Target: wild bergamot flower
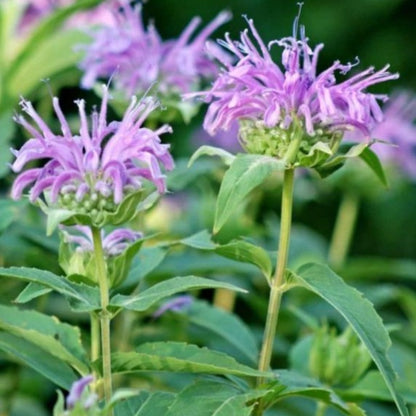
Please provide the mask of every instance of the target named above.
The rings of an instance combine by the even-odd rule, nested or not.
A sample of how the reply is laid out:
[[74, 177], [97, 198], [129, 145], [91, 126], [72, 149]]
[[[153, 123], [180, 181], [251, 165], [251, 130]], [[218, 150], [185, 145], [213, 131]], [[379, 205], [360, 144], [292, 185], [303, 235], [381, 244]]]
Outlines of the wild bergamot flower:
[[[252, 20], [247, 19], [249, 28], [242, 32], [240, 42], [234, 42], [228, 35], [219, 43], [236, 57], [236, 63], [231, 64], [228, 60], [223, 60], [221, 55], [215, 54], [223, 65], [223, 69], [209, 90], [193, 95], [204, 97], [209, 104], [203, 127], [212, 135], [216, 134], [220, 129], [228, 131], [236, 120], [240, 125], [239, 136], [240, 142], [247, 152], [272, 156], [282, 159], [294, 166], [317, 166], [336, 152], [346, 129], [359, 129], [365, 136], [369, 136], [373, 126], [382, 120], [382, 113], [379, 102], [388, 98], [384, 95], [370, 93], [365, 90], [372, 85], [397, 78], [398, 74], [392, 74], [387, 71], [388, 65], [376, 72], [373, 67], [342, 81], [337, 81], [338, 73], [345, 76], [355, 64], [342, 64], [338, 61], [322, 72], [318, 73], [318, 56], [324, 45], [319, 43], [314, 49], [310, 45], [303, 26], [298, 27], [299, 15], [294, 22], [293, 36], [272, 41], [266, 46], [257, 31]], [[281, 65], [274, 62], [269, 51], [274, 44], [283, 48]], [[316, 157], [319, 152], [323, 157]]]
[[210, 60], [205, 51], [204, 45], [211, 33], [230, 18], [230, 13], [222, 12], [198, 34], [194, 35], [202, 19], [194, 17], [178, 38], [165, 41], [161, 37], [152, 23], [146, 28], [142, 22], [141, 7], [134, 8], [127, 3], [114, 13], [117, 24], [113, 25], [102, 26], [91, 32], [92, 40], [91, 44], [83, 46], [85, 50], [85, 56], [79, 67], [85, 72], [82, 81], [82, 87], [91, 88], [97, 79], [113, 77], [116, 89], [123, 91], [129, 95], [143, 93], [153, 86], [161, 96], [184, 93], [197, 90], [200, 86], [201, 80], [214, 77], [217, 72], [217, 66]]
[[44, 159], [47, 163], [42, 167], [33, 167], [19, 174], [14, 182], [11, 194], [13, 199], [19, 199], [26, 188], [30, 187], [29, 199], [34, 202], [44, 195], [47, 205], [56, 208], [64, 208], [74, 213], [89, 216], [93, 222], [102, 222], [104, 213], [113, 213], [126, 198], [141, 191], [146, 180], [152, 182], [160, 193], [166, 192], [165, 176], [160, 169], [172, 170], [174, 163], [169, 151], [169, 145], [161, 143], [160, 135], [172, 131], [170, 126], [164, 125], [155, 130], [143, 127], [143, 123], [148, 115], [159, 105], [151, 96], [138, 100], [134, 96], [121, 121], [107, 122], [108, 88], [104, 86], [100, 111], [93, 111], [91, 118], [91, 128], [89, 128], [84, 100], [77, 101], [80, 119], [79, 134], [72, 134], [67, 121], [61, 109], [57, 98], [53, 97], [53, 106], [61, 127], [62, 133], [54, 133], [35, 110], [30, 102], [21, 99], [22, 110], [29, 115], [36, 125], [32, 125], [21, 115], [15, 117], [15, 121], [22, 125], [32, 137], [19, 149], [12, 151], [16, 157], [11, 169], [20, 173], [29, 162]]

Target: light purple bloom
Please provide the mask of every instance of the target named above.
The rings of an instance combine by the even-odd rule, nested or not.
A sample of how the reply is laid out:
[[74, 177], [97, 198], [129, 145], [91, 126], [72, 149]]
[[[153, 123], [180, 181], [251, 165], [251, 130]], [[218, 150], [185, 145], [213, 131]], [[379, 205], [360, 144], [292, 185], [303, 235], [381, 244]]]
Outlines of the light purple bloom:
[[156, 83], [157, 90], [162, 94], [178, 94], [193, 91], [200, 87], [201, 79], [213, 78], [217, 71], [217, 67], [209, 58], [204, 49], [204, 44], [210, 34], [230, 18], [229, 13], [222, 12], [195, 37], [195, 30], [202, 20], [196, 17], [189, 23], [178, 39], [163, 41], [155, 28], [151, 23], [146, 29], [142, 21], [140, 6], [134, 9], [127, 3], [122, 3], [121, 10], [114, 11], [117, 24], [104, 26], [90, 33], [93, 38], [91, 45], [85, 45], [85, 57], [80, 66], [85, 72], [82, 81], [82, 87], [91, 88], [98, 78], [108, 78], [114, 75], [115, 88], [120, 89], [130, 95], [144, 92], [148, 90]]
[[[256, 30], [252, 20], [247, 19], [249, 28], [242, 32], [240, 42], [235, 42], [227, 35], [220, 44], [237, 57], [237, 63], [222, 62], [224, 67], [210, 90], [195, 94], [203, 97], [210, 104], [204, 122], [204, 128], [212, 135], [221, 130], [229, 130], [236, 120], [247, 120], [260, 121], [267, 128], [277, 127], [283, 130], [289, 130], [300, 122], [307, 136], [313, 137], [321, 135], [321, 131], [342, 133], [349, 128], [358, 128], [367, 136], [376, 122], [380, 122], [383, 116], [378, 102], [388, 99], [385, 95], [367, 93], [366, 89], [372, 85], [389, 80], [396, 79], [398, 75], [387, 72], [388, 65], [377, 72], [371, 67], [343, 81], [337, 81], [336, 73], [347, 74], [354, 65], [350, 63], [342, 64], [338, 61], [322, 72], [318, 73], [318, 56], [324, 45], [319, 43], [315, 48], [310, 48], [303, 25], [300, 29], [300, 39], [298, 39], [298, 16], [295, 20], [293, 36], [270, 42], [267, 48]], [[275, 43], [283, 49], [281, 66], [273, 62], [269, 50]]]
[[187, 308], [191, 305], [193, 301], [193, 297], [189, 295], [180, 295], [182, 296], [177, 296], [168, 301], [164, 302], [152, 315], [153, 318], [158, 318], [165, 313], [169, 311], [179, 312]]
[[[66, 399], [66, 405], [68, 410], [73, 409], [77, 403], [81, 401], [83, 397], [85, 391], [87, 387], [94, 379], [92, 375], [88, 375], [80, 379], [72, 384], [70, 391]], [[87, 409], [93, 405], [97, 399], [97, 395], [90, 395], [82, 404], [83, 408]]]
[[80, 118], [80, 127], [79, 134], [72, 134], [67, 121], [59, 105], [58, 98], [53, 97], [53, 106], [57, 117], [61, 125], [62, 134], [54, 134], [27, 100], [21, 99], [21, 107], [30, 116], [37, 126], [33, 126], [21, 115], [15, 117], [15, 121], [22, 125], [32, 136], [18, 151], [12, 151], [17, 158], [12, 165], [13, 171], [20, 173], [27, 163], [35, 160], [46, 159], [46, 163], [43, 168], [37, 167], [28, 169], [17, 177], [13, 185], [11, 194], [13, 199], [20, 198], [25, 188], [31, 187], [29, 195], [31, 202], [35, 201], [43, 192], [47, 192], [47, 199], [52, 203], [68, 201], [75, 205], [70, 209], [78, 209], [81, 202], [86, 214], [92, 209], [115, 211], [114, 204], [119, 204], [126, 195], [141, 188], [143, 180], [148, 180], [154, 183], [160, 193], [166, 192], [165, 177], [161, 170], [160, 165], [169, 171], [174, 167], [173, 160], [169, 152], [169, 145], [161, 143], [159, 135], [172, 131], [170, 126], [164, 125], [154, 131], [141, 126], [147, 117], [159, 104], [149, 96], [138, 101], [134, 96], [121, 121], [107, 123], [106, 117], [107, 113], [108, 89], [104, 85], [102, 103], [99, 111], [93, 111], [91, 118], [91, 128], [89, 128], [83, 100], [77, 101]]
[[[377, 154], [383, 161], [394, 164], [402, 171], [411, 178], [416, 179], [416, 96], [410, 92], [401, 91], [394, 93], [390, 99], [383, 107], [384, 119], [372, 129], [371, 136], [387, 142], [387, 144], [379, 143], [374, 144], [373, 147]], [[351, 132], [348, 137], [354, 140], [363, 138], [360, 132]]]
[[[117, 256], [124, 252], [132, 243], [143, 237], [142, 233], [126, 228], [119, 228], [105, 235], [104, 230], [101, 230], [103, 249], [105, 255], [109, 257]], [[64, 238], [67, 243], [74, 244], [77, 246], [76, 250], [80, 252], [94, 252], [92, 233], [90, 227], [77, 225], [72, 227], [61, 227], [61, 229], [64, 233]]]

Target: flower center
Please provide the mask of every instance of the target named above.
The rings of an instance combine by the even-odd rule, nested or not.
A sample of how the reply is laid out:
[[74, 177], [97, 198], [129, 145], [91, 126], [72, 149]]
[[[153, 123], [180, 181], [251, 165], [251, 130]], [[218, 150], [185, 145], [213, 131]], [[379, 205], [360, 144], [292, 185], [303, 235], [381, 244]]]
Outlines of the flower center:
[[294, 141], [298, 140], [297, 153], [292, 163], [299, 166], [309, 166], [308, 160], [310, 155], [319, 144], [326, 146], [332, 151], [336, 151], [337, 148], [343, 135], [342, 131], [332, 131], [326, 128], [315, 128], [315, 134], [312, 136], [307, 134], [306, 130], [302, 125], [302, 121], [298, 119], [298, 123], [291, 123], [288, 128], [283, 128], [279, 125], [272, 127], [267, 127], [262, 120], [244, 119], [240, 119], [239, 138], [242, 147], [249, 153], [265, 155], [282, 159], [286, 159], [293, 146]]
[[71, 191], [67, 192], [60, 192], [58, 204], [65, 208], [76, 212], [82, 214], [88, 215], [94, 218], [99, 214], [104, 212], [111, 213], [115, 212], [117, 207], [113, 200], [113, 195], [106, 197], [97, 192], [88, 192], [80, 199], [76, 197], [75, 191]]

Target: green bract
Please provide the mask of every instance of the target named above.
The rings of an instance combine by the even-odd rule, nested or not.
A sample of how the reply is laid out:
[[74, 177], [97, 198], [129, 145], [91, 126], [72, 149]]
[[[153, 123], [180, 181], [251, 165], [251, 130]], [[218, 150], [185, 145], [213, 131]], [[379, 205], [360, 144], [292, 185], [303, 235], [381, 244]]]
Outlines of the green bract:
[[60, 223], [68, 226], [77, 225], [86, 225], [101, 228], [107, 225], [119, 225], [131, 221], [142, 208], [139, 204], [143, 201], [144, 192], [141, 190], [131, 193], [126, 196], [118, 206], [111, 201], [102, 197], [93, 198], [90, 194], [86, 195], [81, 202], [76, 205], [76, 201], [69, 197], [68, 200], [60, 205], [59, 204], [49, 205], [40, 200], [37, 201], [41, 208], [47, 216], [47, 233], [49, 236]]

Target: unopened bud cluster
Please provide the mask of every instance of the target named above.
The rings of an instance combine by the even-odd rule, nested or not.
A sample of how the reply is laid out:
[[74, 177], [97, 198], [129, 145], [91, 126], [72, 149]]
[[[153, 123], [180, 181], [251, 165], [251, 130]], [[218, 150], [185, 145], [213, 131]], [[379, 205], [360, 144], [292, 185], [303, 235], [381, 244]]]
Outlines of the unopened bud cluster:
[[[242, 146], [248, 153], [265, 155], [281, 159], [285, 159], [292, 148], [294, 141], [298, 140], [297, 135], [301, 135], [298, 145], [297, 152], [294, 159], [290, 162], [298, 166], [311, 166], [316, 164], [316, 157], [307, 158], [313, 147], [319, 142], [328, 146], [332, 151], [336, 151], [342, 138], [342, 132], [336, 132], [325, 129], [316, 129], [313, 136], [307, 134], [305, 130], [300, 132], [295, 124], [285, 128], [278, 125], [274, 127], [267, 127], [263, 120], [242, 119], [240, 121], [239, 138]], [[300, 125], [303, 123], [299, 120]], [[328, 153], [327, 157], [331, 156]]]
[[314, 337], [310, 354], [309, 363], [309, 369], [312, 375], [325, 384], [346, 386], [355, 384], [360, 379], [371, 363], [371, 359], [369, 354], [365, 348], [349, 327], [340, 335], [337, 335], [335, 328], [329, 328], [325, 326], [318, 330]]
[[106, 197], [99, 193], [95, 192], [87, 192], [81, 199], [76, 196], [75, 192], [69, 192], [63, 193], [61, 192], [59, 199], [59, 205], [64, 208], [77, 212], [77, 213], [91, 216], [93, 219], [106, 213], [112, 213], [116, 211], [117, 207], [113, 200], [113, 195]]

